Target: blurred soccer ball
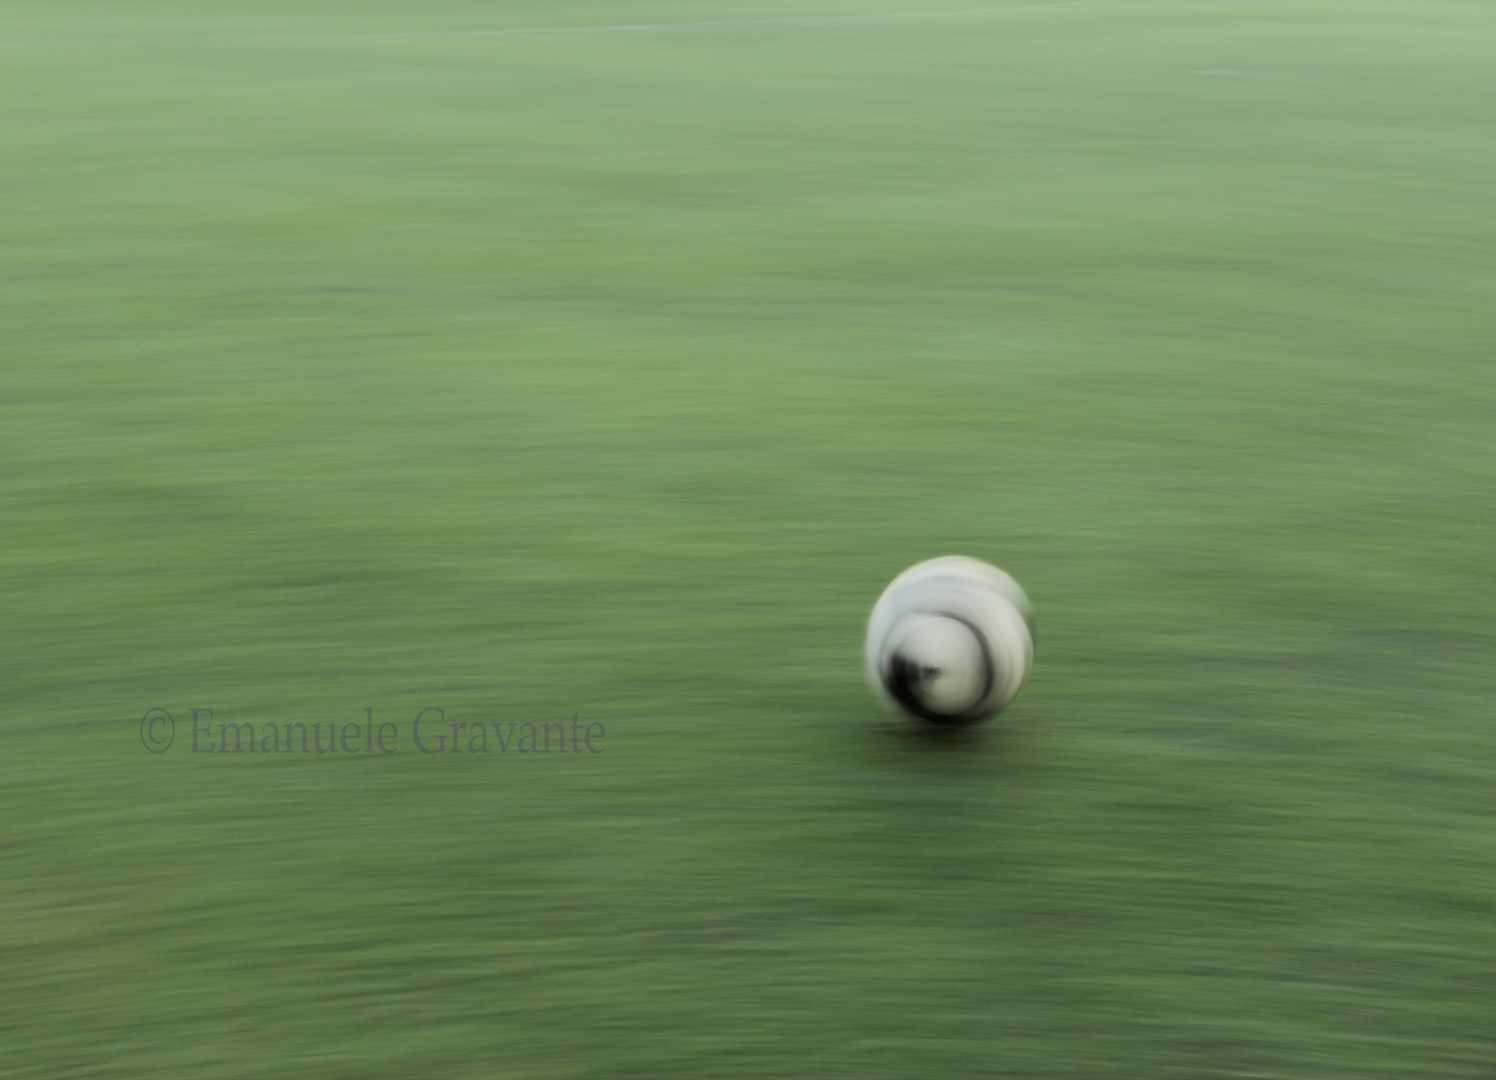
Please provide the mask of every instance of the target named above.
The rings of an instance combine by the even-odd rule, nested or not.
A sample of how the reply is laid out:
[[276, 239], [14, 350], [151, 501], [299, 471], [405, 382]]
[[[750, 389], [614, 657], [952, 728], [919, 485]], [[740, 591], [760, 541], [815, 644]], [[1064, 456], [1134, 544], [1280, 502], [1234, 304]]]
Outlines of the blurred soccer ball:
[[1016, 696], [1030, 669], [1033, 649], [1030, 627], [1031, 608], [1025, 593], [1009, 575], [986, 562], [950, 555], [920, 563], [901, 573], [885, 590], [872, 611], [865, 646], [867, 673], [874, 690], [890, 705], [920, 719], [943, 724], [975, 723], [998, 713]]

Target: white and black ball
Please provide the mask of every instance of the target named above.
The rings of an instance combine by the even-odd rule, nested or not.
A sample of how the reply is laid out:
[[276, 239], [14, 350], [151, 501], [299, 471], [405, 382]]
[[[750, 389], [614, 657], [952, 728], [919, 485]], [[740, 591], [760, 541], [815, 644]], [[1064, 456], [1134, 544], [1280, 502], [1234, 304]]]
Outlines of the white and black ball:
[[1016, 696], [1030, 670], [1032, 659], [1031, 609], [1027, 596], [1010, 575], [987, 563], [959, 556], [947, 556], [920, 563], [901, 573], [882, 594], [871, 613], [865, 647], [867, 675], [875, 691], [891, 706], [923, 721], [950, 725], [975, 723], [997, 714]]

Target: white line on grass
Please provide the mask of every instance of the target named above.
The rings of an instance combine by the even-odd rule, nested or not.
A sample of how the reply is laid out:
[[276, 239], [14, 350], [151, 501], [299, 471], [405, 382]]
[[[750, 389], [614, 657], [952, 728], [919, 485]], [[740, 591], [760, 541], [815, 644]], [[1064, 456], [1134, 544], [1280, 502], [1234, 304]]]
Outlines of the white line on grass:
[[1108, 0], [1059, 0], [1053, 3], [1006, 5], [954, 10], [781, 17], [749, 19], [703, 20], [654, 23], [534, 27], [436, 31], [420, 31], [350, 34], [315, 34], [231, 37], [128, 39], [88, 39], [68, 41], [16, 42], [0, 43], [0, 48], [18, 48], [140, 46], [206, 44], [296, 43], [382, 41], [554, 34], [640, 32], [683, 29], [729, 29], [758, 26], [946, 18], [1065, 8], [1103, 3]]

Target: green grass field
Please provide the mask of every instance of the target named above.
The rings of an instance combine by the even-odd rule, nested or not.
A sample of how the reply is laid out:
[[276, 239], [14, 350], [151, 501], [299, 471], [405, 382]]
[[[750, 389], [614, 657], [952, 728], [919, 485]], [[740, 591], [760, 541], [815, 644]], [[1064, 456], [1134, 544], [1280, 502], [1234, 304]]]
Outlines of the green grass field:
[[[949, 0], [264, 1], [8, 0], [0, 8], [0, 1064], [6, 1078], [642, 1078], [1485, 1080], [1496, 1075], [1496, 733], [1492, 732], [1493, 590], [1496, 7], [1473, 0], [1111, 0], [952, 12]], [[954, 551], [999, 562], [1026, 584], [1040, 612], [1038, 664], [1014, 708], [968, 736], [924, 738], [883, 717], [861, 679], [861, 632], [872, 600], [904, 565]], [[192, 754], [191, 709], [228, 723], [398, 724], [397, 753]], [[426, 707], [457, 723], [603, 724], [602, 754], [418, 753], [408, 728]], [[161, 755], [142, 746], [141, 717], [155, 705], [174, 714], [177, 740]]]

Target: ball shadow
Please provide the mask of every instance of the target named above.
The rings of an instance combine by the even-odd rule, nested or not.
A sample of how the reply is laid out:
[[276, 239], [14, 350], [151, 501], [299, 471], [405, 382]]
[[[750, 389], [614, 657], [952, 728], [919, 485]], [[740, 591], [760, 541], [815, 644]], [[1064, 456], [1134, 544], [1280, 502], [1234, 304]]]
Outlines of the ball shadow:
[[1016, 749], [1015, 733], [995, 719], [969, 724], [942, 724], [919, 720], [891, 719], [878, 726], [879, 741], [882, 746], [917, 755], [921, 758], [938, 758], [959, 755], [969, 759], [972, 754], [980, 753], [985, 757], [994, 754], [1003, 755]]

